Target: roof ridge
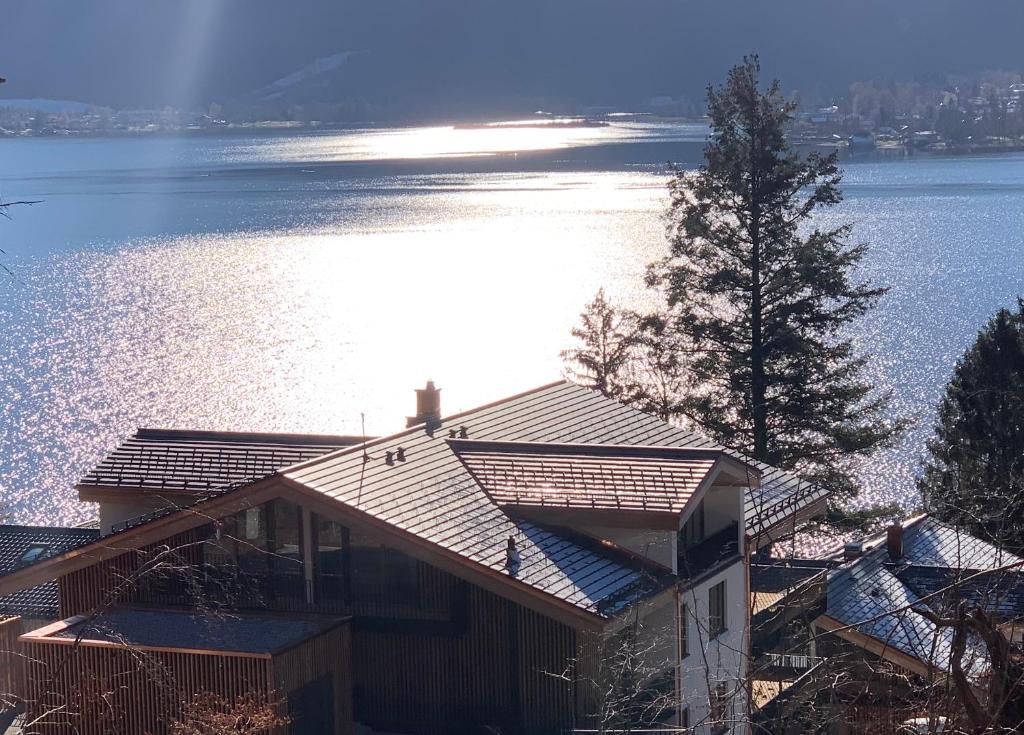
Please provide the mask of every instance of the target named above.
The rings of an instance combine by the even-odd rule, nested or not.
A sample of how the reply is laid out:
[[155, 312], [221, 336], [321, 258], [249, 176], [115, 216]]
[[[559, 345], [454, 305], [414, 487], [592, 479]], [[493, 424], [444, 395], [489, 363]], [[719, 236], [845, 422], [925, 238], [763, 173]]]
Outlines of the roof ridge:
[[354, 443], [359, 444], [364, 443], [364, 438], [360, 436], [339, 434], [340, 435], [309, 433], [204, 430], [157, 428], [148, 427], [139, 427], [130, 439], [180, 439], [184, 441], [205, 442], [221, 441], [245, 443], [287, 444], [285, 443], [318, 445], [343, 443], [347, 445]]
[[21, 531], [48, 532], [76, 532], [99, 533], [99, 529], [84, 528], [79, 526], [39, 526], [20, 524], [0, 524], [0, 533], [16, 530]]
[[554, 442], [478, 439], [450, 437], [445, 439], [453, 449], [470, 452], [475, 451], [470, 447], [477, 445], [484, 449], [495, 450], [506, 447], [513, 449], [521, 448], [525, 450], [553, 449], [562, 450], [566, 453], [572, 453], [575, 449], [578, 453], [609, 455], [619, 452], [633, 455], [670, 454], [722, 455], [726, 452], [722, 448], [702, 447], [680, 447], [661, 445], [619, 444], [566, 442]]
[[[281, 475], [314, 466], [354, 453], [359, 450], [368, 448], [392, 441], [403, 436], [416, 434], [423, 431], [425, 423], [417, 423], [401, 431], [367, 440], [365, 443], [349, 447], [345, 447], [318, 457], [296, 463], [280, 469]], [[470, 409], [441, 417], [441, 424], [532, 395], [545, 391], [560, 385], [575, 385], [563, 378], [559, 380]]]

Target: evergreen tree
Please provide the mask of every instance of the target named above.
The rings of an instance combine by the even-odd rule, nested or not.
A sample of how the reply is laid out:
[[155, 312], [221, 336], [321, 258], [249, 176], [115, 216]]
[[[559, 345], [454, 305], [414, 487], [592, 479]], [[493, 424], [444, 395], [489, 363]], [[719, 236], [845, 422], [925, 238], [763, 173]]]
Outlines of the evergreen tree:
[[855, 280], [852, 273], [866, 251], [864, 245], [851, 243], [849, 225], [819, 230], [811, 219], [818, 210], [841, 202], [836, 155], [797, 155], [783, 135], [795, 108], [782, 98], [776, 81], [763, 93], [758, 86], [759, 64], [755, 56], [731, 70], [724, 88], [708, 90], [708, 111], [713, 131], [703, 167], [694, 172], [676, 170], [670, 186], [669, 257], [651, 267], [650, 282], [661, 287], [676, 316], [673, 322], [690, 352], [688, 389], [679, 407], [682, 413], [709, 436], [756, 459], [798, 473], [837, 492], [851, 494], [857, 490], [849, 462], [886, 444], [902, 426], [883, 419], [888, 398], [876, 395], [862, 377], [865, 360], [842, 331], [871, 308], [885, 290]]
[[612, 398], [622, 399], [626, 393], [627, 371], [637, 339], [637, 319], [634, 313], [618, 308], [606, 300], [604, 289], [600, 289], [582, 313], [580, 325], [573, 328], [572, 334], [581, 344], [577, 347], [560, 353], [567, 366], [566, 370], [569, 378], [579, 384], [590, 388]]
[[1017, 311], [1001, 309], [979, 334], [976, 341], [958, 363], [939, 405], [934, 437], [928, 444], [928, 454], [919, 484], [927, 507], [939, 517], [966, 528], [983, 538], [1001, 543], [1016, 553], [1024, 552], [1024, 300], [1018, 300]]
[[640, 410], [668, 421], [679, 418], [682, 414], [680, 401], [686, 390], [687, 374], [685, 345], [680, 342], [679, 331], [673, 324], [673, 315], [665, 312], [637, 318], [637, 328], [630, 360], [625, 371], [625, 387], [620, 400]]

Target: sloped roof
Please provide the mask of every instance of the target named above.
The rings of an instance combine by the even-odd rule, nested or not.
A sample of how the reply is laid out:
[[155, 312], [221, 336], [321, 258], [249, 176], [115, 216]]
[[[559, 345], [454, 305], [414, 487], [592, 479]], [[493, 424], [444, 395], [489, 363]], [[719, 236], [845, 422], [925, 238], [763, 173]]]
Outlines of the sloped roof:
[[914, 581], [924, 579], [919, 568], [926, 567], [962, 574], [963, 570], [994, 570], [1023, 560], [981, 540], [927, 516], [922, 516], [903, 524], [903, 556], [895, 563], [890, 562], [884, 534], [870, 542], [863, 556], [838, 568], [829, 575], [827, 616], [851, 629], [875, 639], [885, 646], [944, 670], [949, 664], [952, 634], [949, 629], [938, 630], [930, 621], [913, 611], [914, 607], [926, 606], [932, 609], [941, 609], [942, 598], [928, 596], [941, 588], [915, 588]]
[[132, 437], [122, 443], [79, 481], [79, 486], [181, 493], [204, 493], [252, 481], [280, 469], [362, 442], [361, 438], [348, 436], [188, 431], [153, 429], [140, 429]]
[[[636, 600], [664, 589], [671, 581], [627, 552], [511, 517], [488, 497], [446, 440], [449, 430], [482, 441], [691, 448], [722, 451], [743, 463], [743, 457], [720, 448], [703, 437], [678, 428], [584, 388], [563, 381], [447, 418], [429, 433], [422, 424], [395, 435], [328, 453], [278, 472], [286, 481], [335, 501], [440, 552], [478, 566], [481, 574], [506, 576], [507, 539], [514, 538], [521, 561], [512, 584], [522, 584], [581, 611], [604, 617], [616, 614]], [[757, 464], [762, 484], [747, 492], [748, 531], [756, 532], [824, 498], [827, 492], [809, 486], [774, 468]], [[156, 487], [168, 487], [177, 477], [174, 462], [146, 464]], [[179, 513], [172, 509], [141, 520], [119, 533], [130, 533]], [[196, 502], [217, 502], [218, 489], [243, 489], [237, 483], [207, 492], [192, 492]], [[202, 491], [235, 475], [207, 481], [198, 474]], [[250, 480], [251, 467], [239, 473]], [[259, 443], [257, 435], [248, 435], [247, 441]], [[193, 466], [186, 463], [185, 480]], [[102, 471], [89, 476], [99, 480]]]
[[[362, 448], [329, 455], [284, 471], [284, 477], [498, 573], [505, 573], [507, 537], [515, 537], [522, 561], [517, 580], [591, 612], [605, 615], [630, 600], [644, 582], [644, 573], [624, 563], [619, 556], [596, 549], [589, 549], [532, 523], [512, 518], [489, 498], [446, 439], [449, 430], [463, 430], [474, 441], [718, 448], [705, 439], [569, 382], [560, 382], [443, 420], [430, 436], [423, 425], [367, 444], [368, 462]], [[787, 492], [780, 486], [795, 487], [795, 480], [771, 469], [772, 482], [767, 490], [754, 491], [756, 506], [764, 494], [780, 500]], [[387, 463], [388, 453], [397, 458], [400, 448], [406, 460]]]
[[[0, 525], [0, 576], [25, 566], [49, 558], [69, 549], [91, 542], [99, 537], [98, 530], [93, 529], [35, 526]], [[0, 614], [40, 618], [51, 618], [57, 616], [58, 602], [58, 593], [55, 581], [43, 584], [0, 597]]]
[[502, 506], [534, 506], [625, 511], [662, 512], [679, 515], [723, 453], [712, 450], [581, 444], [557, 444], [461, 440], [448, 440], [466, 467], [495, 504]]

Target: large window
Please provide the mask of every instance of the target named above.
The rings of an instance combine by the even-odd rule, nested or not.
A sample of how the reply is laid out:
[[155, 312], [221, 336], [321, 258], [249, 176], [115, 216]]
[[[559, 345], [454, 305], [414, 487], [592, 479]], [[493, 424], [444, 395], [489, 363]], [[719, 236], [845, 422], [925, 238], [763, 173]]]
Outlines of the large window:
[[349, 599], [350, 593], [348, 586], [349, 569], [347, 551], [349, 543], [348, 529], [336, 522], [315, 515], [314, 530], [315, 547], [314, 548], [315, 572], [318, 582], [317, 601], [343, 601]]
[[726, 582], [722, 581], [710, 588], [709, 593], [708, 611], [709, 609], [708, 620], [709, 638], [712, 639], [718, 636], [727, 629], [727, 621], [726, 617], [727, 611], [726, 586]]
[[407, 555], [385, 546], [372, 537], [350, 531], [351, 578], [350, 583], [353, 600], [357, 602], [387, 602], [403, 604], [415, 603], [418, 599], [418, 578], [416, 561]]
[[417, 562], [412, 557], [383, 545], [373, 537], [350, 529], [335, 522], [316, 516], [314, 520], [314, 553], [318, 598], [324, 601], [342, 601], [353, 604], [372, 603], [415, 604], [419, 602], [419, 579]]
[[303, 576], [303, 551], [301, 509], [293, 503], [278, 499], [268, 505], [270, 530], [268, 536], [268, 546], [271, 556], [270, 562], [275, 574], [299, 577]]
[[691, 548], [702, 542], [705, 537], [705, 521], [704, 502], [703, 498], [685, 522], [681, 532], [683, 548]]

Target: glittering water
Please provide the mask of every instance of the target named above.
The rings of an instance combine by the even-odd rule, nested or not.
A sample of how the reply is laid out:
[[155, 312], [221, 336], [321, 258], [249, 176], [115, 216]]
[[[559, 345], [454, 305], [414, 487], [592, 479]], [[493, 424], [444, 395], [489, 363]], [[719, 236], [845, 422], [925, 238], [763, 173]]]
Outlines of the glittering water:
[[[442, 386], [445, 411], [468, 408], [559, 377], [561, 350], [582, 304], [602, 285], [618, 300], [639, 305], [652, 297], [641, 286], [643, 266], [663, 252], [664, 160], [697, 161], [703, 128], [630, 124], [611, 128], [493, 131], [434, 129], [156, 139], [0, 140], [0, 194], [46, 201], [0, 224], [0, 240], [22, 283], [6, 282], [0, 320], [0, 387], [4, 396], [0, 428], [0, 499], [18, 521], [72, 522], [88, 515], [71, 490], [74, 480], [120, 438], [139, 426], [358, 433], [363, 413], [369, 434], [397, 430], [412, 407], [412, 389], [429, 377]], [[879, 382], [894, 389], [899, 410], [922, 421], [901, 446], [865, 467], [873, 499], [913, 499], [912, 475], [933, 405], [955, 359], [990, 313], [1024, 290], [1024, 261], [1020, 254], [1024, 157], [971, 158], [849, 164], [842, 217], [855, 220], [858, 236], [874, 243], [865, 271], [893, 288], [883, 305], [858, 331]]]

